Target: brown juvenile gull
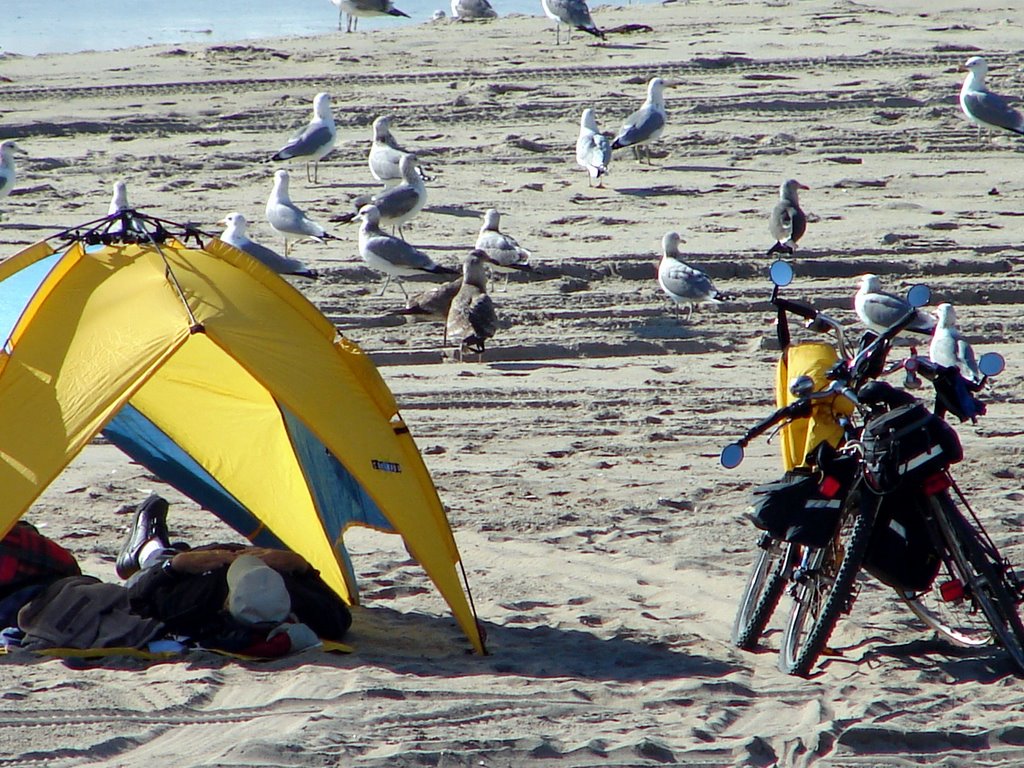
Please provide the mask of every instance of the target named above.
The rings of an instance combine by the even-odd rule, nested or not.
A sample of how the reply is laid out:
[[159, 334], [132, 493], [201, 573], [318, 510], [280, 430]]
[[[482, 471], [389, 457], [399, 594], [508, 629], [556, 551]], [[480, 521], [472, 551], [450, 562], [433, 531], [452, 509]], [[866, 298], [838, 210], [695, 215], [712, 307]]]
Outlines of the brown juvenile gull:
[[587, 108], [582, 113], [580, 123], [580, 130], [576, 145], [576, 162], [588, 172], [588, 187], [596, 179], [598, 188], [603, 186], [602, 176], [608, 173], [608, 169], [612, 156], [611, 141], [599, 131], [593, 109]]
[[[873, 273], [860, 276], [860, 286], [854, 298], [854, 308], [859, 318], [867, 328], [876, 333], [881, 333], [897, 322], [913, 308], [906, 299], [881, 290], [881, 283], [879, 277]], [[936, 325], [935, 318], [917, 308], [914, 318], [905, 330], [931, 334]]]
[[447, 342], [458, 348], [458, 357], [461, 362], [467, 351], [478, 354], [481, 361], [487, 340], [493, 337], [497, 326], [497, 319], [493, 304], [486, 291], [486, 275], [484, 265], [489, 259], [486, 253], [475, 248], [463, 258], [463, 272], [462, 285], [452, 301], [447, 317], [446, 328]]
[[499, 230], [500, 216], [497, 210], [492, 208], [487, 210], [484, 215], [484, 220], [474, 247], [486, 253], [492, 269], [505, 273], [504, 289], [507, 290], [510, 273], [518, 271], [531, 271], [529, 260], [532, 254], [529, 250], [521, 247], [515, 238], [510, 235], [503, 233]]
[[767, 251], [768, 256], [780, 252], [790, 254], [794, 252], [798, 240], [802, 237], [806, 230], [806, 217], [799, 205], [799, 189], [808, 190], [807, 186], [794, 179], [789, 179], [781, 184], [779, 190], [779, 201], [771, 212], [769, 220], [769, 227], [771, 235], [776, 239], [776, 243]]
[[929, 356], [932, 362], [945, 366], [958, 368], [963, 377], [974, 383], [980, 382], [983, 376], [978, 367], [974, 351], [957, 327], [957, 313], [950, 303], [942, 303], [936, 309], [937, 321], [929, 349]]
[[982, 128], [989, 129], [997, 128], [1024, 135], [1024, 115], [1009, 106], [1003, 98], [989, 90], [985, 84], [985, 77], [988, 71], [987, 61], [982, 56], [975, 56], [968, 59], [965, 65], [969, 72], [962, 86], [959, 99], [962, 110], [967, 117], [979, 127], [979, 135]]
[[568, 26], [567, 42], [571, 42], [571, 33], [573, 28], [581, 30], [605, 40], [605, 34], [596, 27], [592, 19], [589, 8], [585, 0], [541, 0], [543, 10], [546, 16], [556, 22], [556, 45], [560, 43], [560, 26], [564, 23]]
[[735, 297], [717, 290], [708, 276], [698, 269], [686, 264], [681, 260], [679, 251], [680, 237], [677, 232], [668, 232], [663, 239], [663, 256], [658, 267], [658, 282], [665, 294], [673, 301], [675, 314], [678, 319], [679, 305], [685, 305], [687, 312], [686, 320], [689, 320], [695, 305], [704, 302], [716, 304], [731, 300]]
[[635, 158], [640, 161], [645, 154], [649, 163], [650, 157], [646, 144], [657, 139], [662, 135], [667, 119], [663, 93], [664, 81], [659, 77], [654, 77], [648, 83], [646, 100], [640, 108], [629, 116], [612, 142], [612, 150], [632, 146]]
[[447, 346], [447, 319], [450, 307], [454, 298], [462, 287], [463, 278], [459, 277], [446, 283], [434, 286], [411, 296], [407, 299], [405, 308], [389, 311], [389, 315], [401, 315], [416, 321], [441, 321], [443, 330], [442, 347]]
[[455, 269], [435, 263], [429, 256], [401, 239], [384, 233], [379, 227], [380, 215], [378, 209], [372, 205], [367, 205], [360, 210], [357, 217], [361, 222], [359, 237], [359, 250], [361, 258], [370, 268], [385, 274], [386, 278], [378, 295], [382, 295], [393, 276], [408, 300], [408, 295], [401, 282], [401, 278], [410, 277], [423, 277], [436, 280], [448, 280], [459, 272]]
[[[280, 150], [272, 156], [272, 160], [279, 161], [291, 159], [305, 160], [306, 164], [307, 181], [317, 182], [318, 176], [318, 162], [333, 149], [336, 139], [336, 128], [331, 111], [330, 94], [318, 92], [313, 101], [313, 116], [308, 124], [296, 132]], [[313, 175], [310, 179], [310, 163], [313, 167]]]

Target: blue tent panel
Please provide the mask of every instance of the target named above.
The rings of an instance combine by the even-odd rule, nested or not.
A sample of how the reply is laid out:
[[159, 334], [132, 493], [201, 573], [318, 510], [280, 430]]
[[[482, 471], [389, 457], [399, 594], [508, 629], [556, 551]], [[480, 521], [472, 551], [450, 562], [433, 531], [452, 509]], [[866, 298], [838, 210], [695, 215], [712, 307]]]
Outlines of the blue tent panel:
[[242, 505], [211, 475], [184, 451], [173, 440], [130, 404], [126, 404], [103, 431], [104, 436], [131, 458], [209, 511], [258, 546], [277, 548], [284, 548], [282, 542], [269, 530], [261, 526], [258, 520]]
[[14, 327], [29, 302], [53, 267], [61, 257], [62, 253], [57, 253], [39, 260], [20, 270], [3, 281], [3, 288], [0, 292], [0, 346], [7, 342]]

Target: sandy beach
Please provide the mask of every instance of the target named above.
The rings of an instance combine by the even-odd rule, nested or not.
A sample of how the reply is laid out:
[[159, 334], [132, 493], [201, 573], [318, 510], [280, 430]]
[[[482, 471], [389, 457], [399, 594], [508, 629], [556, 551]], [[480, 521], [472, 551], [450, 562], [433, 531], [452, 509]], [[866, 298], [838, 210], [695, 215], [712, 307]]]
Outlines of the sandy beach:
[[[776, 668], [781, 612], [754, 654], [735, 650], [728, 638], [757, 535], [743, 514], [752, 487], [781, 475], [777, 446], [757, 441], [736, 471], [719, 467], [719, 450], [772, 409], [775, 351], [768, 274], [768, 218], [783, 180], [797, 177], [809, 221], [787, 294], [812, 301], [859, 332], [852, 305], [858, 275], [874, 271], [894, 293], [924, 281], [938, 302], [952, 302], [976, 351], [1001, 351], [1009, 365], [987, 393], [988, 416], [958, 428], [966, 456], [953, 473], [1004, 553], [1024, 568], [1023, 416], [1024, 139], [980, 136], [956, 104], [967, 56], [986, 55], [991, 87], [1016, 102], [1024, 92], [1020, 45], [1024, 11], [1004, 0], [968, 4], [822, 0], [746, 3], [696, 0], [659, 6], [592, 6], [599, 27], [648, 26], [555, 46], [553, 25], [539, 15], [223, 45], [159, 45], [122, 51], [0, 58], [0, 139], [15, 138], [24, 149], [16, 190], [0, 203], [0, 259], [49, 234], [105, 215], [113, 181], [125, 180], [134, 207], [217, 234], [227, 212], [243, 212], [255, 240], [284, 249], [262, 216], [276, 168], [268, 158], [307, 120], [315, 93], [330, 92], [340, 137], [311, 184], [301, 163], [291, 163], [293, 199], [341, 239], [298, 244], [291, 253], [323, 273], [318, 281], [291, 279], [348, 337], [370, 352], [400, 405], [449, 513], [492, 655], [474, 656], [435, 590], [396, 538], [357, 529], [346, 537], [365, 601], [355, 612], [350, 655], [311, 652], [262, 664], [199, 653], [172, 662], [0, 658], [0, 766], [468, 767], [567, 766], [1018, 766], [1024, 763], [1024, 683], [998, 648], [966, 652], [927, 633], [890, 589], [867, 577], [811, 680], [786, 676]], [[359, 261], [356, 226], [331, 222], [350, 210], [352, 197], [379, 189], [365, 163], [375, 116], [390, 114], [394, 136], [419, 154], [430, 176], [426, 208], [404, 231], [408, 240], [451, 267], [473, 246], [484, 210], [498, 208], [504, 229], [532, 252], [536, 273], [492, 292], [500, 326], [481, 363], [442, 360], [440, 323], [408, 323], [392, 313], [405, 299]], [[97, 439], [25, 515], [78, 556], [86, 572], [114, 582], [114, 561], [135, 505], [153, 490], [171, 498], [171, 531], [188, 542], [232, 536], [210, 515]], [[591, 106], [602, 130], [612, 134], [640, 103], [651, 76], [665, 79], [669, 124], [646, 165], [617, 150], [603, 189], [591, 187], [573, 155], [581, 111]], [[654, 279], [663, 236], [679, 231], [685, 257], [737, 298], [679, 323]]]

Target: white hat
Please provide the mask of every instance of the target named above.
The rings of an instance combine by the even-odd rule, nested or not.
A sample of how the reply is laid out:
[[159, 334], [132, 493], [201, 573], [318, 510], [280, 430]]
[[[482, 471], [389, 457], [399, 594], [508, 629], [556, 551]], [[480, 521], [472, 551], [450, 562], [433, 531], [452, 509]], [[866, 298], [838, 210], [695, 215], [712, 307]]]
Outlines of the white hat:
[[280, 574], [257, 557], [252, 555], [244, 554], [237, 557], [229, 567], [226, 576], [228, 587], [227, 607], [232, 616], [238, 621], [245, 624], [281, 623], [291, 611], [291, 601], [283, 579]]

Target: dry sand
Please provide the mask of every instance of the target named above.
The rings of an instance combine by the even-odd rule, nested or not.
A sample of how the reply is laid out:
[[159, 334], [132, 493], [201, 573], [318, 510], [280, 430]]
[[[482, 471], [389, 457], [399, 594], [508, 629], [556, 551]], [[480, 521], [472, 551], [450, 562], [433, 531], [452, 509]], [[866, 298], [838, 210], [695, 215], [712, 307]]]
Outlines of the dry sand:
[[[717, 466], [718, 449], [770, 409], [774, 359], [766, 269], [767, 219], [780, 181], [794, 176], [812, 188], [802, 198], [810, 219], [790, 294], [810, 298], [851, 324], [855, 276], [873, 270], [895, 291], [923, 279], [939, 301], [952, 301], [975, 348], [1004, 352], [1010, 365], [990, 394], [990, 416], [960, 431], [968, 456], [955, 473], [1000, 544], [1022, 564], [1022, 296], [1020, 224], [1024, 200], [1021, 142], [1004, 136], [981, 141], [956, 107], [963, 60], [980, 51], [990, 59], [994, 89], [1013, 97], [1024, 90], [1018, 64], [1024, 10], [1005, 0], [959, 3], [785, 1], [693, 3], [594, 9], [599, 26], [646, 23], [652, 31], [611, 35], [603, 46], [582, 35], [556, 48], [548, 21], [531, 16], [229, 46], [157, 46], [121, 52], [2, 59], [0, 137], [16, 137], [29, 152], [16, 193], [0, 204], [2, 253], [105, 213], [112, 181], [125, 178], [136, 207], [172, 220], [213, 223], [234, 209], [250, 218], [253, 237], [280, 249], [261, 215], [274, 168], [266, 159], [307, 118], [314, 93], [330, 91], [341, 137], [314, 187], [294, 165], [293, 198], [323, 222], [347, 210], [350, 197], [375, 188], [364, 161], [374, 116], [390, 113], [396, 137], [422, 154], [433, 174], [427, 207], [405, 234], [449, 265], [472, 245], [482, 212], [493, 205], [503, 213], [503, 227], [533, 251], [541, 274], [493, 295], [502, 323], [483, 364], [441, 363], [439, 325], [405, 324], [387, 315], [403, 298], [358, 263], [355, 229], [335, 225], [340, 244], [302, 243], [293, 253], [326, 272], [322, 281], [296, 283], [346, 334], [372, 353], [401, 405], [449, 511], [493, 655], [473, 657], [436, 594], [394, 538], [355, 531], [348, 539], [364, 592], [348, 657], [316, 653], [259, 665], [199, 654], [174, 663], [15, 661], [1, 663], [0, 766], [637, 766], [664, 765], [736, 766], [1018, 766], [1024, 763], [1024, 687], [1000, 652], [961, 652], [925, 634], [889, 590], [864, 579], [855, 608], [833, 637], [836, 651], [808, 681], [776, 672], [777, 621], [757, 654], [732, 649], [728, 634], [756, 536], [742, 515], [750, 487], [780, 473], [775, 446], [759, 443], [733, 473]], [[81, 556], [87, 571], [108, 579], [133, 504], [155, 489], [175, 499], [170, 525], [189, 541], [222, 535], [211, 516], [97, 442], [41, 497], [28, 516]], [[666, 79], [670, 122], [650, 168], [617, 154], [605, 190], [591, 189], [572, 152], [581, 109], [592, 106], [604, 131], [615, 131], [656, 74]], [[685, 254], [738, 299], [678, 325], [653, 279], [662, 234], [682, 231]]]

